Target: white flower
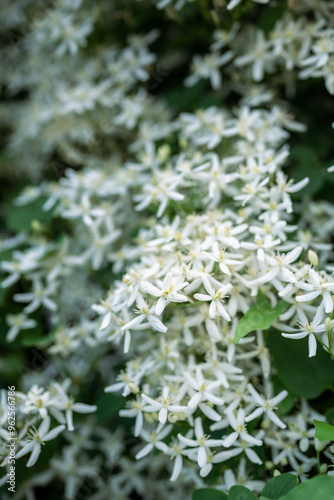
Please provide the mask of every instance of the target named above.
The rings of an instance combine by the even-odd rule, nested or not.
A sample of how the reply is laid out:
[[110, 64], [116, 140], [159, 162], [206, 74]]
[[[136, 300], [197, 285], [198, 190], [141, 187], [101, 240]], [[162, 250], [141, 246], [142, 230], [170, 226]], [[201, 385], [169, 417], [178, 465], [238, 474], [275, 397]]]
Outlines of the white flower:
[[[242, 439], [234, 443], [234, 447], [229, 451], [230, 455], [229, 458], [234, 457], [242, 453], [245, 453], [247, 457], [252, 463], [262, 465], [262, 461], [255, 451], [252, 449], [254, 446], [258, 446], [258, 443], [254, 444], [246, 441], [247, 440]], [[225, 461], [227, 452], [219, 452], [215, 457], [215, 461], [220, 462], [222, 458]], [[262, 444], [262, 438], [264, 434], [264, 431], [259, 431], [256, 435], [256, 440]]]
[[41, 450], [41, 445], [48, 441], [53, 439], [59, 435], [65, 428], [65, 425], [60, 425], [50, 431], [49, 432], [50, 424], [50, 417], [46, 417], [42, 422], [38, 429], [32, 428], [28, 434], [28, 443], [24, 445], [22, 449], [15, 455], [17, 459], [21, 457], [30, 452], [31, 454], [27, 464], [27, 468], [33, 466], [36, 462], [40, 454]]
[[227, 492], [235, 485], [242, 485], [246, 487], [252, 491], [261, 491], [265, 485], [264, 481], [256, 480], [251, 479], [247, 474], [246, 469], [246, 460], [243, 456], [240, 460], [238, 467], [237, 474], [236, 476], [232, 469], [227, 469], [224, 473], [224, 481], [220, 489]]
[[[274, 57], [270, 49], [270, 45], [265, 38], [265, 33], [261, 30], [257, 30], [256, 33], [254, 42], [250, 52], [247, 53], [238, 57], [235, 61], [236, 66], [244, 66], [252, 63], [252, 76], [255, 82], [259, 82], [263, 79], [265, 71], [273, 66]], [[259, 3], [265, 3], [260, 0], [255, 0]]]
[[204, 379], [201, 369], [197, 365], [196, 370], [196, 379], [191, 376], [188, 372], [184, 372], [184, 377], [192, 395], [188, 403], [188, 407], [192, 410], [199, 406], [201, 410], [206, 416], [212, 420], [217, 421], [221, 420], [221, 416], [211, 407], [204, 402], [209, 401], [214, 404], [221, 405], [225, 402], [223, 399], [213, 394], [213, 390], [222, 385], [223, 381], [220, 380], [210, 381]]
[[268, 197], [268, 194], [264, 188], [269, 183], [269, 178], [267, 177], [263, 179], [259, 178], [249, 183], [246, 183], [242, 189], [243, 194], [237, 195], [233, 198], [238, 201], [242, 201], [242, 205], [245, 206], [249, 201], [255, 197]]
[[155, 307], [155, 314], [158, 315], [162, 314], [166, 306], [170, 302], [187, 302], [189, 298], [177, 292], [181, 290], [189, 284], [184, 281], [182, 276], [178, 277], [173, 277], [173, 273], [169, 272], [161, 283], [160, 288], [144, 280], [141, 285], [142, 289], [149, 294], [159, 298], [159, 299]]
[[168, 173], [161, 173], [160, 178], [155, 185], [147, 184], [143, 186], [144, 193], [135, 196], [135, 200], [139, 203], [136, 206], [136, 210], [141, 211], [148, 207], [153, 200], [156, 200], [160, 202], [157, 212], [157, 217], [160, 218], [166, 210], [169, 200], [181, 201], [184, 199], [184, 195], [175, 190], [180, 182], [180, 177], [175, 177], [169, 178]]
[[135, 458], [138, 460], [144, 457], [150, 453], [154, 448], [156, 448], [161, 451], [166, 452], [168, 448], [166, 444], [162, 440], [170, 433], [172, 429], [172, 425], [166, 425], [161, 431], [162, 424], [159, 424], [155, 432], [149, 433], [143, 430], [141, 431], [140, 436], [148, 443], [136, 454]]
[[282, 336], [292, 339], [301, 339], [308, 336], [309, 357], [312, 357], [316, 355], [317, 346], [317, 342], [315, 334], [324, 332], [326, 329], [324, 323], [322, 323], [323, 319], [323, 308], [319, 307], [312, 321], [313, 322], [309, 322], [306, 316], [303, 311], [300, 311], [299, 316], [302, 318], [299, 322], [299, 326], [297, 331], [300, 330], [300, 333], [296, 333], [290, 334], [286, 333], [282, 333]]
[[96, 405], [91, 405], [80, 403], [75, 403], [72, 398], [68, 396], [61, 385], [56, 382], [54, 385], [58, 392], [57, 399], [53, 404], [53, 406], [61, 410], [64, 410], [65, 412], [67, 424], [67, 431], [74, 431], [73, 420], [73, 412], [81, 413], [85, 414], [94, 412], [98, 409]]
[[54, 401], [49, 391], [45, 391], [43, 387], [40, 387], [35, 384], [31, 388], [26, 395], [20, 392], [17, 393], [24, 402], [23, 412], [27, 414], [33, 413], [34, 414], [38, 412], [43, 419], [47, 417], [49, 408], [52, 407]]
[[87, 477], [91, 477], [95, 479], [99, 478], [97, 465], [88, 460], [87, 456], [82, 454], [82, 452], [78, 455], [74, 447], [69, 446], [63, 448], [61, 458], [52, 458], [49, 463], [52, 467], [64, 481], [65, 487], [64, 498], [67, 500], [75, 500], [77, 491], [80, 484], [85, 481]]
[[193, 296], [196, 300], [205, 301], [211, 301], [209, 312], [210, 317], [214, 318], [218, 312], [222, 317], [228, 321], [232, 321], [229, 315], [223, 306], [221, 302], [224, 302], [223, 298], [226, 298], [228, 292], [232, 290], [233, 287], [232, 284], [223, 285], [216, 290], [214, 290], [209, 280], [203, 277], [203, 284], [208, 294], [197, 293]]
[[82, 196], [79, 204], [72, 203], [68, 208], [61, 210], [61, 217], [68, 219], [75, 219], [81, 217], [84, 224], [89, 226], [93, 224], [95, 218], [97, 219], [103, 217], [105, 214], [105, 209], [98, 207], [91, 207], [91, 201], [87, 192], [82, 195]]
[[334, 307], [333, 302], [333, 295], [329, 292], [334, 292], [334, 283], [331, 279], [326, 277], [324, 278], [320, 275], [314, 269], [310, 269], [308, 279], [309, 283], [299, 282], [295, 285], [309, 293], [297, 296], [296, 299], [297, 302], [305, 302], [312, 301], [320, 295], [324, 296], [321, 305], [327, 314], [331, 313]]
[[33, 328], [37, 326], [37, 322], [33, 319], [29, 318], [23, 313], [17, 314], [10, 314], [6, 315], [6, 321], [10, 328], [7, 333], [6, 338], [7, 342], [11, 342], [14, 341], [18, 334], [22, 330], [28, 330]]
[[[183, 455], [186, 455], [187, 453], [185, 449], [187, 445], [179, 440], [173, 440], [172, 444], [168, 448], [166, 451], [166, 454], [170, 455], [172, 460], [174, 458], [174, 464], [172, 474], [170, 480], [172, 482], [176, 481], [180, 474], [182, 470], [183, 464]], [[192, 434], [192, 429], [187, 433], [186, 437], [190, 437]]]
[[241, 254], [232, 254], [223, 250], [219, 250], [219, 246], [218, 242], [214, 242], [212, 246], [212, 253], [202, 252], [212, 260], [219, 263], [219, 266], [222, 272], [226, 274], [231, 275], [231, 273], [228, 266], [242, 266], [243, 262], [235, 259], [239, 259], [243, 257]]
[[192, 62], [192, 74], [186, 78], [185, 83], [186, 86], [192, 86], [196, 84], [200, 79], [209, 79], [213, 89], [217, 89], [221, 88], [222, 82], [221, 72], [219, 70], [220, 67], [230, 62], [233, 57], [233, 51], [228, 51], [221, 55], [217, 53], [211, 53], [207, 54], [203, 57], [195, 55]]
[[117, 382], [106, 387], [104, 392], [117, 392], [121, 390], [123, 391], [122, 394], [125, 397], [132, 393], [136, 395], [139, 391], [138, 385], [140, 381], [142, 374], [142, 370], [151, 369], [151, 361], [147, 360], [146, 363], [142, 363], [141, 371], [137, 370], [130, 364], [127, 365], [126, 371], [121, 371], [117, 378]]
[[128, 408], [119, 410], [119, 414], [121, 417], [132, 418], [136, 418], [135, 422], [134, 433], [134, 437], [138, 437], [143, 427], [144, 418], [143, 416], [144, 406], [144, 402], [137, 398], [136, 400], [132, 400], [127, 402]]
[[299, 441], [299, 446], [300, 450], [304, 453], [308, 450], [311, 442], [312, 442], [315, 435], [315, 428], [313, 427], [307, 430], [307, 422], [303, 414], [299, 414], [294, 417], [293, 421], [289, 421], [289, 428], [286, 432], [286, 434], [290, 439]]
[[265, 413], [272, 422], [279, 427], [283, 429], [287, 427], [277, 416], [273, 411], [278, 403], [285, 399], [288, 394], [286, 390], [281, 391], [278, 395], [273, 398], [269, 399], [263, 399], [250, 383], [247, 387], [252, 396], [254, 401], [259, 407], [256, 409], [249, 415], [245, 419], [245, 421], [248, 422], [257, 418]]
[[[231, 10], [235, 8], [241, 1], [242, 0], [230, 0], [226, 8], [229, 10]], [[269, 0], [268, 0], [252, 0], [255, 1], [256, 3], [265, 4], [269, 2]]]
[[265, 260], [265, 250], [271, 249], [280, 244], [280, 238], [273, 239], [272, 235], [266, 235], [263, 239], [259, 234], [255, 234], [254, 238], [254, 242], [241, 242], [241, 247], [250, 250], [257, 250], [257, 257], [259, 261], [264, 262]]
[[50, 297], [50, 295], [54, 295], [56, 287], [56, 283], [52, 283], [45, 286], [42, 282], [41, 279], [36, 277], [33, 281], [33, 291], [26, 293], [19, 293], [14, 295], [14, 300], [21, 303], [30, 302], [24, 309], [25, 313], [30, 313], [35, 311], [42, 305], [47, 309], [51, 311], [57, 310], [57, 304]]
[[266, 260], [269, 265], [271, 269], [267, 273], [261, 277], [254, 280], [250, 283], [252, 286], [266, 283], [272, 280], [278, 276], [280, 276], [286, 281], [294, 283], [296, 280], [293, 274], [290, 269], [290, 264], [296, 260], [299, 256], [303, 250], [301, 246], [296, 246], [294, 249], [286, 254], [278, 254], [274, 257], [266, 255]]
[[202, 425], [202, 419], [199, 417], [195, 419], [195, 432], [196, 440], [188, 438], [178, 433], [178, 438], [181, 442], [190, 447], [195, 448], [193, 452], [197, 451], [197, 460], [198, 464], [201, 468], [205, 466], [207, 462], [207, 454], [211, 447], [217, 447], [222, 446], [223, 442], [222, 440], [213, 439], [209, 439], [209, 437], [205, 436]]
[[11, 261], [2, 261], [0, 264], [0, 269], [5, 271], [10, 275], [2, 281], [1, 285], [4, 289], [16, 283], [20, 279], [22, 275], [31, 271], [35, 269], [38, 265], [37, 260], [39, 256], [38, 253], [32, 250], [25, 252], [14, 251], [13, 254], [14, 259]]
[[164, 387], [162, 391], [162, 395], [157, 401], [148, 396], [142, 393], [142, 398], [151, 406], [143, 408], [146, 411], [159, 411], [159, 422], [164, 425], [167, 421], [168, 411], [177, 413], [180, 412], [184, 412], [188, 410], [188, 407], [179, 405], [172, 404], [171, 399], [169, 395], [169, 391], [170, 391], [169, 387]]
[[142, 321], [147, 320], [154, 330], [165, 333], [167, 331], [167, 327], [161, 322], [153, 312], [154, 308], [156, 310], [153, 306], [149, 307], [147, 303], [140, 294], [137, 298], [137, 304], [138, 308], [136, 312], [137, 312], [138, 316], [134, 318], [122, 327], [122, 330], [134, 329], [140, 325], [142, 326]]
[[242, 440], [253, 445], [257, 445], [258, 446], [262, 444], [261, 440], [255, 438], [248, 434], [245, 424], [245, 412], [243, 409], [239, 409], [237, 413], [237, 418], [231, 410], [227, 410], [226, 413], [227, 418], [230, 425], [234, 430], [229, 436], [225, 438], [223, 442], [223, 446], [228, 447], [232, 446], [232, 445], [238, 438], [240, 436]]

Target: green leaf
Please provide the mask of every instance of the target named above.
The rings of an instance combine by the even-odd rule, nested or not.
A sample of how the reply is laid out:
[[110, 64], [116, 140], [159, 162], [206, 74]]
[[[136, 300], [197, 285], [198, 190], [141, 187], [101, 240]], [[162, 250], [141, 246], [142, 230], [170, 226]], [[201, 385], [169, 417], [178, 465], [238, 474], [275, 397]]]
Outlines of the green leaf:
[[269, 500], [275, 500], [280, 498], [288, 493], [294, 488], [298, 485], [298, 480], [296, 476], [292, 474], [281, 474], [269, 480], [265, 486], [262, 492], [260, 499], [261, 500], [262, 496]]
[[319, 440], [320, 441], [334, 441], [334, 426], [325, 422], [322, 422], [317, 420], [313, 420], [315, 427], [315, 438]]
[[325, 179], [321, 174], [318, 156], [313, 147], [306, 145], [296, 145], [291, 150], [290, 160], [291, 164], [296, 166], [291, 174], [291, 178], [297, 182], [307, 177], [309, 178], [309, 183], [304, 188], [293, 195], [295, 199], [301, 199], [307, 196], [312, 196], [319, 192], [324, 185]]
[[41, 209], [45, 200], [37, 199], [27, 205], [23, 206], [16, 206], [11, 203], [7, 203], [3, 208], [5, 218], [8, 228], [16, 232], [25, 231], [31, 230], [33, 221], [37, 221], [43, 223], [50, 221], [52, 218], [52, 212], [46, 212]]
[[243, 486], [236, 485], [236, 486], [231, 487], [228, 494], [228, 500], [257, 500], [257, 498], [254, 493], [247, 488]]
[[280, 380], [286, 386], [288, 390], [300, 396], [312, 399], [317, 397], [334, 384], [334, 362], [326, 352], [319, 346], [315, 357], [308, 358], [308, 339], [304, 339], [296, 340], [284, 338], [279, 332], [271, 332], [267, 337], [267, 344]]
[[328, 422], [334, 424], [334, 406], [330, 408], [325, 412], [325, 415]]
[[251, 331], [259, 329], [268, 329], [271, 325], [288, 306], [289, 304], [283, 301], [279, 302], [274, 308], [272, 308], [268, 299], [261, 293], [259, 293], [256, 302], [246, 313], [239, 322], [235, 333], [234, 342], [237, 343]]
[[319, 475], [302, 483], [296, 488], [291, 491], [286, 495], [279, 500], [334, 500], [334, 476], [323, 475]]
[[97, 410], [95, 414], [96, 416], [97, 422], [99, 425], [107, 422], [113, 417], [118, 414], [119, 410], [123, 408], [125, 403], [125, 399], [121, 396], [115, 394], [101, 393], [95, 402], [97, 406]]
[[192, 495], [192, 500], [227, 500], [228, 497], [225, 493], [215, 489], [211, 488], [202, 488], [194, 491]]

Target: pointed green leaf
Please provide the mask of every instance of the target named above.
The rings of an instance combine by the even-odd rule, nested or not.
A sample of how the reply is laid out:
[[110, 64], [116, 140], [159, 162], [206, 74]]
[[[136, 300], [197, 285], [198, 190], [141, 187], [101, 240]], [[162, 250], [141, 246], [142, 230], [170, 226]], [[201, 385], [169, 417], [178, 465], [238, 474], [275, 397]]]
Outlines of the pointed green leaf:
[[239, 322], [235, 333], [234, 342], [237, 343], [251, 331], [259, 329], [268, 329], [272, 324], [288, 306], [289, 304], [283, 301], [279, 302], [274, 308], [272, 308], [268, 299], [261, 293], [259, 293], [256, 302], [246, 313]]
[[334, 476], [323, 475], [319, 475], [302, 483], [296, 488], [295, 488], [286, 495], [282, 496], [280, 500], [334, 500]]
[[202, 488], [194, 491], [192, 495], [192, 500], [227, 500], [228, 497], [225, 493], [215, 489], [211, 488]]
[[290, 491], [298, 485], [298, 480], [296, 476], [292, 474], [281, 474], [269, 480], [265, 486], [260, 497], [264, 497], [269, 500], [274, 500], [279, 499]]
[[319, 346], [315, 357], [308, 357], [308, 341], [306, 338], [298, 340], [283, 338], [280, 332], [271, 332], [267, 339], [267, 344], [279, 378], [289, 391], [297, 395], [311, 399], [318, 397], [323, 392], [334, 384], [334, 362], [326, 352]]
[[254, 493], [247, 488], [243, 486], [236, 485], [236, 486], [231, 487], [228, 494], [228, 500], [257, 500], [257, 498]]
[[320, 441], [334, 441], [334, 426], [325, 422], [322, 422], [317, 420], [313, 420], [315, 427], [315, 438], [319, 440]]

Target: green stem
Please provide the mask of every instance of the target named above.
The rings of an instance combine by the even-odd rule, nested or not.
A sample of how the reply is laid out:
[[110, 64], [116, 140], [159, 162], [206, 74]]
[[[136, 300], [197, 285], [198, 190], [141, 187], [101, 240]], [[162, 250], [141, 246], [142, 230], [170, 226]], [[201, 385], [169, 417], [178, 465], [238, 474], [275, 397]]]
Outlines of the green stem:
[[318, 450], [316, 450], [317, 456], [317, 461], [318, 471], [320, 475], [321, 473], [321, 468], [320, 455], [320, 451]]

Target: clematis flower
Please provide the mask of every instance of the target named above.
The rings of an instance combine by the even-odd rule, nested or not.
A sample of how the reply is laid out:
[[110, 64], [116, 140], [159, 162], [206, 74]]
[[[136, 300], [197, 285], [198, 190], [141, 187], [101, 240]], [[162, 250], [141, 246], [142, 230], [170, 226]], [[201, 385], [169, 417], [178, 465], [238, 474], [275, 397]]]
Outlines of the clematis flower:
[[31, 453], [30, 457], [27, 464], [27, 468], [33, 466], [36, 462], [41, 452], [41, 445], [55, 438], [66, 428], [65, 425], [60, 425], [49, 431], [50, 427], [50, 417], [46, 417], [42, 422], [38, 429], [34, 428], [28, 433], [28, 437], [27, 442], [23, 447], [16, 455], [16, 459], [20, 458], [28, 453]]

